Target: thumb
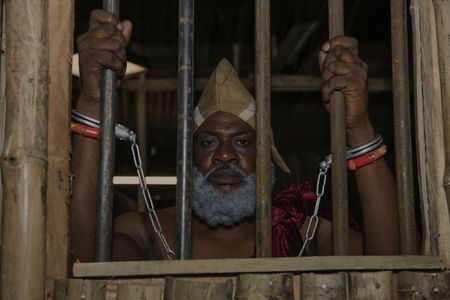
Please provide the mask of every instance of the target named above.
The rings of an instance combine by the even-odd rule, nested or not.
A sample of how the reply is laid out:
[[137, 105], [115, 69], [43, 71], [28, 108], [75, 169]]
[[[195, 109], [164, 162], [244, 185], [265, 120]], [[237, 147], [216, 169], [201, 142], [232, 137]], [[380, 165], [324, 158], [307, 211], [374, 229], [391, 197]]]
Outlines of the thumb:
[[132, 22], [128, 20], [124, 20], [122, 23], [123, 29], [122, 28], [122, 33], [126, 40], [127, 45], [128, 44], [131, 38], [132, 31], [133, 27], [133, 23]]

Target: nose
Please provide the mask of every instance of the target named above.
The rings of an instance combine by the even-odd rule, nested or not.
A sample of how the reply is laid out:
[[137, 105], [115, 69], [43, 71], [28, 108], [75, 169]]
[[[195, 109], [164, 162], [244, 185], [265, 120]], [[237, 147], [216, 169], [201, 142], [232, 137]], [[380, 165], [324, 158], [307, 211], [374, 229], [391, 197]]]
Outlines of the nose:
[[236, 152], [236, 150], [233, 146], [231, 142], [221, 142], [217, 147], [214, 153], [213, 158], [213, 162], [218, 162], [222, 163], [227, 162], [227, 163], [231, 162], [234, 163], [238, 162], [238, 156]]

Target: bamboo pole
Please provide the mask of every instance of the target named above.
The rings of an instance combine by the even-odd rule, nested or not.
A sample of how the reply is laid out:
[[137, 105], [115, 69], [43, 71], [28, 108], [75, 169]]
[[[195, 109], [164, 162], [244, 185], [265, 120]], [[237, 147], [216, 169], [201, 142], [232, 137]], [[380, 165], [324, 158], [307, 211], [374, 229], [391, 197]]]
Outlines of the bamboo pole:
[[[113, 185], [112, 182], [114, 171], [115, 139], [115, 126], [117, 94], [117, 80], [115, 72], [109, 69], [102, 72], [101, 117], [101, 132], [99, 148], [99, 158], [98, 189], [99, 189], [97, 205], [96, 231], [95, 244], [95, 261], [111, 261], [112, 217]], [[119, 16], [119, 0], [103, 0], [103, 9]]]
[[271, 60], [270, 49], [270, 0], [256, 0], [255, 25], [255, 39], [256, 43], [255, 48], [255, 75], [256, 107], [257, 111], [256, 120], [256, 148], [257, 150], [256, 161], [256, 257], [271, 257], [272, 253], [271, 220], [271, 177], [270, 134], [271, 130], [270, 121], [270, 85], [270, 64]]
[[294, 299], [293, 284], [293, 275], [289, 273], [283, 273], [279, 274], [242, 274], [237, 277], [236, 297], [234, 298], [241, 300], [251, 300], [256, 299], [260, 300], [281, 299], [289, 300]]
[[301, 299], [304, 300], [315, 299], [313, 300], [338, 299], [346, 299], [348, 293], [347, 274], [344, 272], [338, 272], [340, 273], [324, 274], [306, 273], [301, 275], [301, 287], [300, 291]]
[[194, 0], [179, 0], [179, 17], [178, 82], [178, 116], [177, 139], [177, 187], [176, 196], [177, 218], [177, 241], [176, 252], [179, 259], [189, 259], [191, 256], [191, 220], [192, 200], [191, 196], [192, 186], [192, 134], [193, 106], [194, 48]]
[[212, 280], [184, 279], [168, 277], [165, 282], [164, 295], [164, 300], [186, 300], [209, 299], [225, 300], [232, 299], [233, 287], [233, 282], [229, 280], [216, 281]]
[[45, 233], [46, 224], [45, 211], [47, 175], [47, 144], [48, 50], [47, 46], [48, 0], [15, 0], [6, 2], [6, 66], [6, 103], [8, 111], [6, 115], [5, 142], [1, 163], [3, 175], [3, 225], [2, 232], [0, 298], [4, 300], [17, 299], [45, 299], [45, 277], [46, 273], [45, 244], [46, 240]]
[[396, 170], [398, 209], [400, 240], [400, 249], [402, 254], [415, 254], [417, 250], [415, 214], [413, 184], [412, 152], [411, 143], [410, 108], [409, 81], [408, 67], [407, 32], [407, 21], [406, 0], [391, 0], [391, 27], [392, 49], [393, 94], [394, 104], [394, 124], [396, 159]]
[[393, 299], [393, 273], [390, 271], [381, 271], [379, 272], [351, 272], [349, 275], [349, 299], [355, 300], [364, 299]]
[[[345, 104], [345, 100], [342, 92], [334, 92], [331, 96], [330, 108], [331, 142], [331, 150], [333, 161], [332, 174], [333, 230], [333, 245], [334, 255], [347, 255], [349, 246], [348, 215], [347, 181], [346, 160], [346, 141]], [[343, 0], [329, 0], [328, 4], [329, 8], [329, 36], [332, 38], [344, 34], [344, 23]]]
[[446, 272], [435, 272], [429, 273], [405, 271], [398, 274], [398, 283], [397, 287], [398, 297], [399, 300], [419, 299], [450, 299], [450, 273]]
[[49, 15], [53, 17], [49, 19], [49, 75], [50, 79], [49, 88], [49, 101], [48, 108], [49, 112], [48, 129], [48, 161], [47, 216], [47, 292], [52, 295], [53, 278], [64, 278], [68, 275], [69, 240], [69, 209], [68, 205], [70, 197], [70, 128], [71, 84], [72, 80], [70, 59], [72, 55], [74, 18], [74, 0], [49, 0]]
[[[5, 26], [5, 1], [2, 0], [0, 3], [0, 7], [1, 11], [0, 14], [1, 18], [0, 23], [0, 57], [0, 153], [4, 152], [3, 151], [4, 143], [5, 123], [6, 109], [5, 86], [5, 36], [4, 32]], [[3, 194], [2, 173], [0, 168], [0, 211], [1, 213]], [[0, 248], [1, 246], [1, 234], [2, 214], [0, 213]]]

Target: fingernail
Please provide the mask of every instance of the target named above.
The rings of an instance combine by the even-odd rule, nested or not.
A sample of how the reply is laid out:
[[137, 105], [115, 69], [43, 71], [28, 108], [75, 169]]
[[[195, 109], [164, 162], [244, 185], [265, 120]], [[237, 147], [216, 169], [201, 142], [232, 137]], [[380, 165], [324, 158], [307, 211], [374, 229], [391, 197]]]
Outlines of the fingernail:
[[122, 23], [118, 23], [117, 28], [121, 31], [123, 31], [123, 27]]
[[324, 44], [322, 48], [324, 51], [329, 51], [330, 47], [330, 45], [328, 42]]

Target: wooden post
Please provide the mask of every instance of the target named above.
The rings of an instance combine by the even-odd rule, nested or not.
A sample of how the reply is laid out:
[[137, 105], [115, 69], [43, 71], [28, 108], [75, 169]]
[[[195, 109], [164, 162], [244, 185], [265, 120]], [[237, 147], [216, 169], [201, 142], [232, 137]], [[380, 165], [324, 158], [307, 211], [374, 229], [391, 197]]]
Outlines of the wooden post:
[[271, 99], [270, 94], [271, 89], [270, 68], [271, 59], [270, 50], [270, 0], [256, 0], [255, 9], [255, 18], [256, 22], [255, 27], [255, 81], [256, 103], [256, 149], [258, 149], [256, 156], [256, 257], [272, 257], [271, 212], [271, 168], [270, 135], [271, 131], [270, 120]]
[[406, 0], [391, 0], [391, 29], [392, 51], [393, 90], [394, 108], [394, 124], [396, 159], [396, 170], [397, 190], [400, 245], [401, 254], [410, 255], [416, 254], [417, 250], [415, 213], [414, 204], [413, 179], [410, 118], [410, 103], [408, 65], [407, 18]]
[[74, 13], [74, 0], [49, 0], [49, 24], [49, 101], [48, 140], [48, 170], [47, 211], [47, 293], [52, 294], [53, 283], [55, 278], [66, 278], [68, 273], [69, 233], [68, 205], [70, 197], [70, 132], [71, 84], [72, 80], [71, 69], [71, 62], [73, 43]]
[[428, 299], [450, 299], [450, 273], [446, 272], [434, 273], [412, 272], [402, 272], [398, 274], [398, 287], [397, 291], [399, 300]]
[[338, 273], [328, 274], [322, 274], [306, 273], [301, 275], [301, 282], [300, 294], [302, 300], [309, 300], [342, 299], [346, 299], [348, 294], [347, 278], [347, 274], [343, 272]]
[[355, 300], [362, 299], [393, 299], [392, 271], [383, 271], [381, 272], [351, 272], [349, 275], [349, 299], [353, 299]]
[[242, 274], [238, 276], [236, 291], [236, 299], [243, 300], [256, 300], [283, 299], [288, 300], [293, 299], [293, 274], [283, 273], [281, 274]]
[[[346, 154], [346, 138], [345, 107], [345, 99], [342, 92], [335, 92], [331, 95], [330, 110], [331, 139], [332, 169], [332, 194], [333, 216], [333, 245], [334, 255], [347, 255], [349, 248], [348, 206]], [[344, 34], [344, 23], [343, 0], [328, 0], [329, 18], [329, 36], [332, 38]]]
[[3, 179], [3, 218], [1, 260], [1, 271], [0, 300], [16, 299], [44, 299], [46, 266], [45, 252], [46, 240], [45, 234], [46, 224], [45, 213], [47, 178], [47, 147], [48, 87], [48, 50], [47, 46], [48, 0], [12, 0], [6, 2], [6, 68], [6, 102], [7, 108], [5, 134], [5, 142], [1, 163]]
[[[445, 172], [443, 176], [443, 185], [446, 192], [448, 213], [450, 216], [450, 53], [450, 38], [449, 40], [450, 32], [450, 1], [442, 1], [432, 0], [435, 8], [437, 38], [438, 44], [439, 63], [441, 78], [442, 104], [442, 111], [444, 135], [445, 165]], [[450, 251], [448, 255], [450, 259]]]
[[165, 284], [164, 295], [164, 300], [186, 300], [209, 299], [225, 300], [232, 299], [233, 288], [233, 284], [231, 280], [221, 281], [211, 281], [191, 279], [180, 279], [168, 277]]
[[[414, 77], [415, 81], [416, 127], [418, 175], [421, 204], [423, 231], [422, 246], [424, 255], [439, 255], [440, 246], [438, 228], [438, 216], [443, 214], [442, 209], [438, 209], [439, 203], [446, 203], [445, 190], [439, 184], [445, 169], [444, 144], [443, 137], [442, 100], [439, 67], [435, 15], [432, 0], [413, 0], [411, 4], [412, 30], [414, 57]], [[445, 246], [444, 242], [441, 247]]]

